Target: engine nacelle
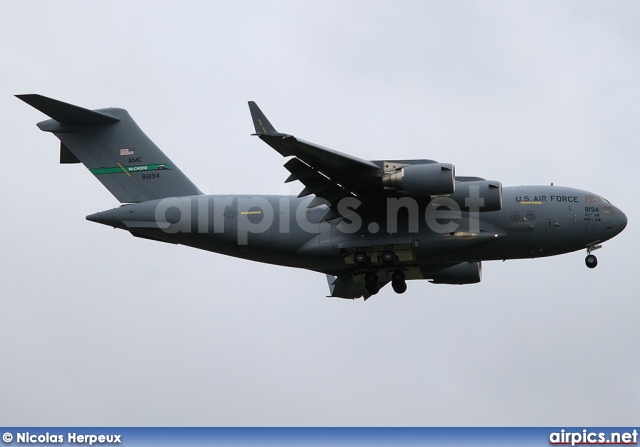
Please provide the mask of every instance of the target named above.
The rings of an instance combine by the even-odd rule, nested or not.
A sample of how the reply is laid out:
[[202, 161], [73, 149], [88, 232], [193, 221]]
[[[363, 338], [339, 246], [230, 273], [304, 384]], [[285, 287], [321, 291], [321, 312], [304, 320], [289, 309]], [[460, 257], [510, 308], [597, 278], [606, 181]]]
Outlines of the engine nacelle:
[[478, 283], [481, 281], [482, 271], [481, 261], [475, 262], [463, 262], [442, 270], [434, 274], [432, 280], [429, 282], [436, 284], [451, 284], [458, 285]]
[[[448, 196], [457, 203], [462, 211], [469, 211], [469, 204], [477, 211], [483, 212], [498, 211], [502, 209], [502, 184], [497, 181], [474, 181], [470, 182], [457, 182], [454, 193]], [[478, 208], [478, 204], [473, 202], [482, 202], [476, 198], [481, 198], [484, 204]]]
[[384, 186], [411, 194], [424, 196], [450, 194], [455, 191], [455, 168], [452, 164], [442, 163], [433, 163], [429, 164], [419, 164], [406, 166], [392, 173], [386, 174], [381, 178]]

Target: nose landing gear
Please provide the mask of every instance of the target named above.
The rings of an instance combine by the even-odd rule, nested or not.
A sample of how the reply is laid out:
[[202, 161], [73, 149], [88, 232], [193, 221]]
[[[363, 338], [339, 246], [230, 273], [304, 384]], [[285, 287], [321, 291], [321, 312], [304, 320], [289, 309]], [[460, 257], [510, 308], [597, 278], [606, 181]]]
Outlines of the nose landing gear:
[[587, 248], [587, 252], [588, 254], [585, 259], [585, 263], [588, 268], [592, 269], [596, 267], [598, 263], [597, 258], [595, 255], [591, 254], [591, 252], [596, 250], [602, 247], [602, 245], [595, 245], [595, 244], [588, 247]]

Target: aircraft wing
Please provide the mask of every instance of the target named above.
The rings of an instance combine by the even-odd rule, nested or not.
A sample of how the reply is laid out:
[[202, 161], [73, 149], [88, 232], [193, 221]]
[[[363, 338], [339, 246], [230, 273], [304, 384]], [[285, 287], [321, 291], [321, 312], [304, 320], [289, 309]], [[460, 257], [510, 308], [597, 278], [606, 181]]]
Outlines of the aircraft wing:
[[382, 171], [379, 165], [373, 162], [365, 160], [298, 139], [293, 136], [276, 131], [255, 102], [250, 101], [249, 106], [257, 136], [282, 155], [286, 157], [293, 157], [283, 165], [291, 174], [285, 182], [300, 180], [305, 186], [298, 198], [313, 194], [317, 196], [308, 206], [312, 207], [324, 203], [335, 204], [344, 197], [356, 197], [364, 203], [370, 203], [384, 198], [385, 194], [381, 181]]

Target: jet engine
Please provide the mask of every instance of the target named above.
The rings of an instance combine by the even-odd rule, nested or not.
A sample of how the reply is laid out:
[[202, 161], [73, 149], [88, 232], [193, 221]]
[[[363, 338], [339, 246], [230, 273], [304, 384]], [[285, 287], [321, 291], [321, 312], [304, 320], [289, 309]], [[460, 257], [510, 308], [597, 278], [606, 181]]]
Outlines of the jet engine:
[[430, 282], [436, 284], [449, 284], [458, 285], [478, 283], [481, 281], [482, 272], [481, 261], [475, 261], [473, 262], [463, 262], [442, 270], [434, 274]]
[[420, 164], [405, 166], [394, 172], [385, 174], [382, 178], [383, 185], [406, 193], [425, 196], [449, 194], [455, 192], [455, 168], [452, 164], [444, 163], [433, 163], [429, 164]]
[[[480, 212], [499, 211], [502, 207], [502, 184], [497, 181], [483, 181], [461, 182], [456, 183], [455, 192], [448, 196], [457, 203], [462, 211], [469, 211], [469, 206]], [[480, 198], [483, 200], [483, 205], [478, 207], [478, 204], [474, 202], [474, 198]], [[481, 200], [475, 199], [478, 203]]]

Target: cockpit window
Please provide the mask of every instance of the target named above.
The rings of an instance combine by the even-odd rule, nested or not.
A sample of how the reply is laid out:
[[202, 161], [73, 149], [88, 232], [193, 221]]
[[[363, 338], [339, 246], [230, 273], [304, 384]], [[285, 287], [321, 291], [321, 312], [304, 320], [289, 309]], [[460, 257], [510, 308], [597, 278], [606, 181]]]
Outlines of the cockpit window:
[[596, 195], [586, 195], [585, 198], [586, 203], [600, 203], [604, 201], [604, 199]]

